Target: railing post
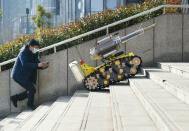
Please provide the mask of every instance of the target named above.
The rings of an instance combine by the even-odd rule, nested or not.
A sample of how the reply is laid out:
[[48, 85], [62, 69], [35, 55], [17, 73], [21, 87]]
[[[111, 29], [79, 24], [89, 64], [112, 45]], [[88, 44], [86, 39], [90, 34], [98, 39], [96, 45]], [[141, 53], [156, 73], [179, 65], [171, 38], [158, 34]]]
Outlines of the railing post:
[[165, 1], [167, 0], [164, 0], [164, 1], [163, 14], [167, 13], [166, 12], [166, 6], [165, 6], [167, 2]]
[[164, 6], [163, 9], [163, 14], [166, 14], [166, 6]]
[[109, 33], [109, 28], [107, 26], [106, 31], [106, 35], [110, 34]]
[[56, 53], [56, 46], [54, 46], [54, 53]]

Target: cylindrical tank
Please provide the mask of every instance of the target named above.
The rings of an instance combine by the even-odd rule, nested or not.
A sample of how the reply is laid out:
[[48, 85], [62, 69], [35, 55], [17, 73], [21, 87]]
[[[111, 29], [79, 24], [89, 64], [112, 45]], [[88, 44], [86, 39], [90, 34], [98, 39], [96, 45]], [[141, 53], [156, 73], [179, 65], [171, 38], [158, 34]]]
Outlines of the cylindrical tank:
[[106, 55], [107, 54], [108, 54], [114, 51], [114, 50], [118, 50], [119, 46], [120, 43], [116, 41], [118, 40], [114, 39], [110, 36], [105, 38], [102, 40], [97, 42], [97, 46], [91, 49], [90, 50], [90, 55], [93, 57], [97, 56], [101, 56], [101, 57]]
[[127, 35], [120, 38], [121, 40], [121, 42], [129, 41], [129, 40], [134, 38], [138, 36], [143, 34], [144, 33], [144, 29], [143, 28], [138, 30], [137, 30]]
[[82, 83], [83, 79], [84, 79], [84, 75], [83, 72], [80, 67], [79, 63], [76, 61], [74, 61], [70, 63], [69, 66], [71, 70], [74, 75], [75, 79], [76, 77], [77, 82]]
[[139, 29], [125, 36], [121, 37], [118, 36], [116, 37], [109, 36], [97, 42], [97, 46], [93, 47], [95, 48], [90, 49], [90, 55], [91, 55], [93, 59], [97, 60], [102, 58], [106, 58], [106, 57], [116, 53], [120, 47], [120, 44], [130, 40], [138, 36], [143, 34], [144, 32], [145, 31], [146, 31], [154, 27], [155, 27], [156, 24], [153, 24], [144, 28]]

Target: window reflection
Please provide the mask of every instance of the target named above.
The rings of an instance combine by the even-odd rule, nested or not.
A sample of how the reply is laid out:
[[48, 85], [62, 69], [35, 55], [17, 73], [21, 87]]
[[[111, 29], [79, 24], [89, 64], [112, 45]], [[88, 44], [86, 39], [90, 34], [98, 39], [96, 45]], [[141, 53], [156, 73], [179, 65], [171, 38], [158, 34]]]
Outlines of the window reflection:
[[106, 8], [109, 9], [115, 9], [117, 6], [117, 0], [106, 0]]
[[60, 15], [60, 0], [56, 0], [56, 13], [55, 11], [56, 15]]
[[91, 14], [96, 13], [102, 11], [103, 11], [103, 2], [104, 4], [103, 0], [91, 0]]

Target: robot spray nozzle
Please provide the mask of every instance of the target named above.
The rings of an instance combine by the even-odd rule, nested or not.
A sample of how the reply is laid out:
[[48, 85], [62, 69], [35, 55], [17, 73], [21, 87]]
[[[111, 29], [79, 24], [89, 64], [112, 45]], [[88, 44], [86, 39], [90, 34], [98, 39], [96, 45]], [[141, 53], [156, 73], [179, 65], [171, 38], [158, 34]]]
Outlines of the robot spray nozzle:
[[81, 58], [80, 61], [80, 65], [84, 64], [85, 62], [83, 58]]

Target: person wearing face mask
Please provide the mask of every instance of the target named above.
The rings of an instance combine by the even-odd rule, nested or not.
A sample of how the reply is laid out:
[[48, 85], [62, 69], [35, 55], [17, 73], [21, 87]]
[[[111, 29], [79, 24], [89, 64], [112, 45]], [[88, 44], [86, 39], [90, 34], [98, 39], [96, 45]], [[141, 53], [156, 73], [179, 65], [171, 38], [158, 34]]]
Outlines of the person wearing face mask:
[[28, 98], [28, 100], [27, 104], [29, 108], [34, 110], [36, 108], [34, 104], [34, 96], [36, 91], [35, 87], [37, 76], [37, 69], [46, 69], [48, 66], [48, 62], [40, 62], [38, 58], [38, 51], [40, 46], [38, 41], [32, 39], [21, 49], [18, 55], [15, 63], [12, 70], [11, 75], [12, 79], [22, 87], [26, 90], [25, 91], [21, 93], [11, 96], [11, 98], [10, 98], [14, 106], [17, 107], [17, 102], [25, 99]]

